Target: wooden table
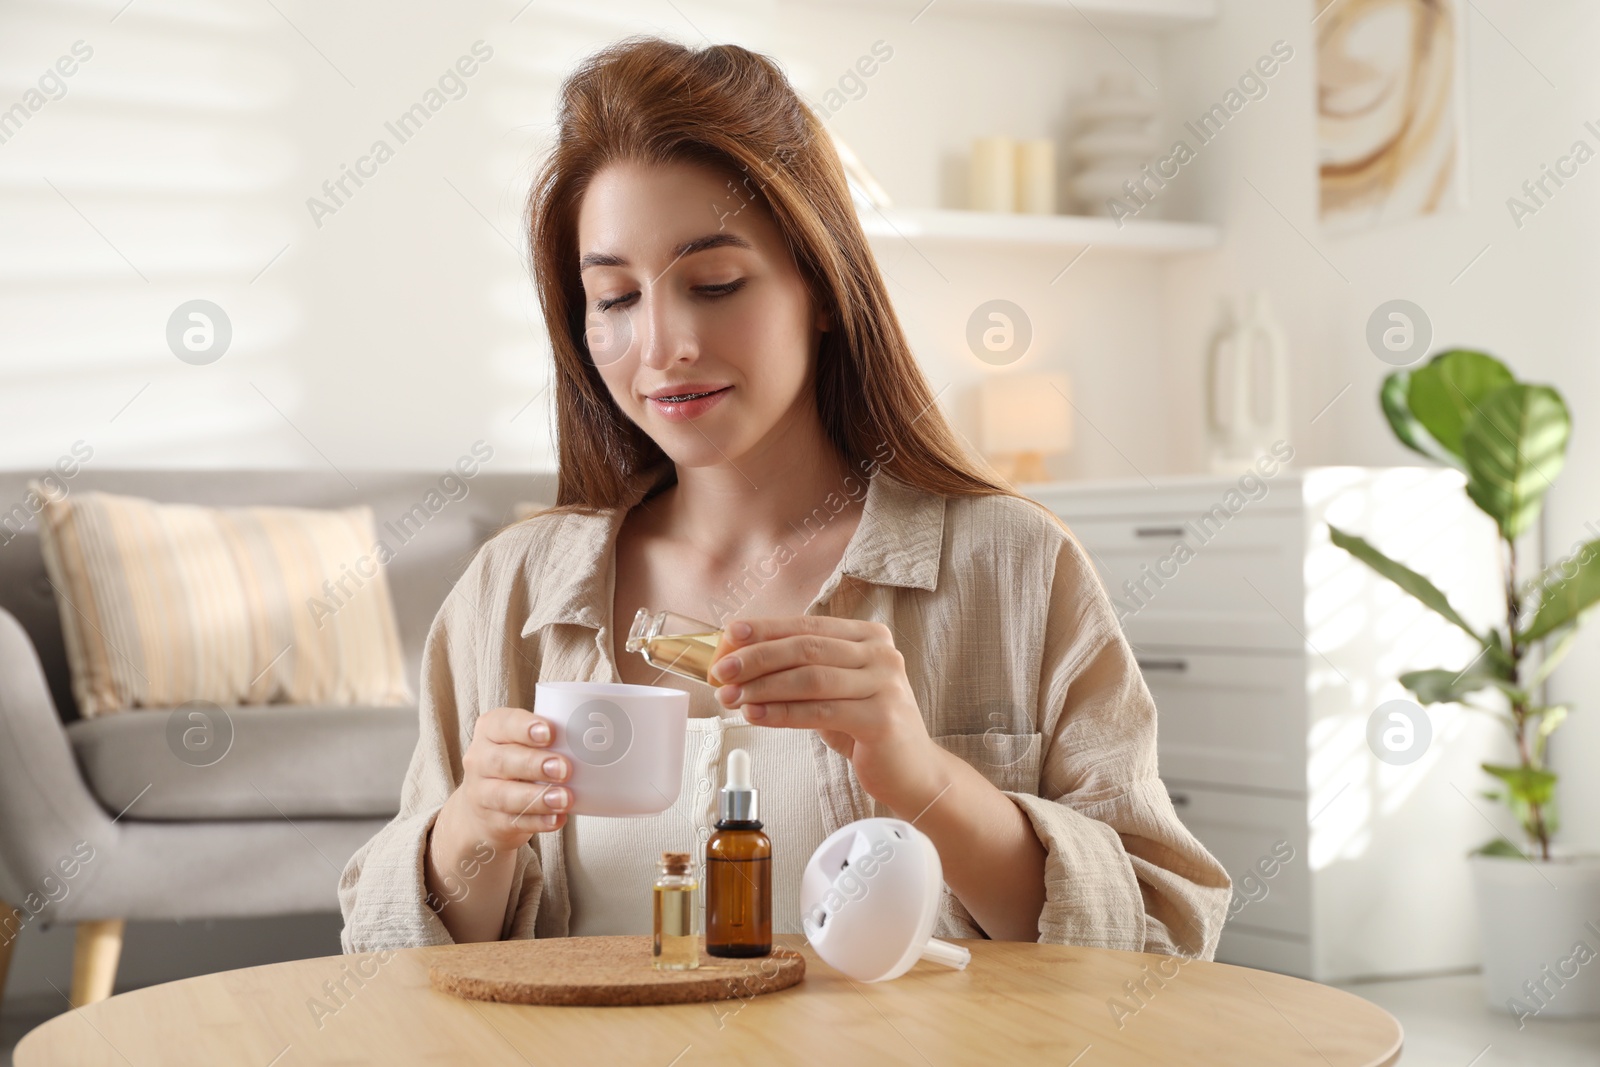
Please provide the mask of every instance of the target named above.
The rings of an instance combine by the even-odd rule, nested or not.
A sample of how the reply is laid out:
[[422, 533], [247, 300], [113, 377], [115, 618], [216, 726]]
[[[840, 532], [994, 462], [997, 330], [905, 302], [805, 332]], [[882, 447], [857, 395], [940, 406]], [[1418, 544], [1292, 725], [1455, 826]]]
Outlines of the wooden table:
[[[486, 1067], [568, 1064], [660, 1067], [714, 1064], [1048, 1064], [1052, 1067], [1118, 1067], [1122, 1065], [1380, 1067], [1398, 1062], [1403, 1033], [1393, 1016], [1354, 995], [1315, 983], [1234, 966], [1091, 948], [968, 939], [972, 962], [961, 972], [922, 961], [898, 980], [874, 984], [855, 983], [822, 962], [799, 935], [776, 938], [807, 955], [807, 976], [794, 988], [745, 1000], [670, 1006], [589, 1008], [516, 1006], [460, 1000], [429, 987], [428, 960], [439, 948], [311, 959], [224, 972], [132, 991], [52, 1019], [26, 1035], [13, 1053], [16, 1067], [185, 1065], [464, 1064]], [[329, 995], [341, 978], [349, 994]]]

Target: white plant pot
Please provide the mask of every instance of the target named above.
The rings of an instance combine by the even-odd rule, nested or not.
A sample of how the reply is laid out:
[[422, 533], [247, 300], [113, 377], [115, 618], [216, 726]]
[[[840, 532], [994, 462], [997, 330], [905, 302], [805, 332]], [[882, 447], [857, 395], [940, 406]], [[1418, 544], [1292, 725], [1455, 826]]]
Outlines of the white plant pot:
[[1547, 862], [1473, 854], [1470, 861], [1477, 905], [1487, 1001], [1493, 1008], [1516, 1015], [1521, 1023], [1535, 1019], [1600, 1016], [1600, 855], [1558, 856]]

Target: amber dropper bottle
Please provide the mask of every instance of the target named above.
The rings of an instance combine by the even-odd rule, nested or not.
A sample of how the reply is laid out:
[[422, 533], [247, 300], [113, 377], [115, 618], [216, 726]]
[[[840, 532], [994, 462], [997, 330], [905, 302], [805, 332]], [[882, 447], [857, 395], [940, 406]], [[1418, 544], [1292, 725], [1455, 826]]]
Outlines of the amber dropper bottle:
[[706, 952], [715, 957], [764, 957], [772, 950], [771, 842], [757, 817], [757, 793], [752, 784], [750, 755], [746, 749], [733, 749], [728, 756], [727, 783], [719, 793], [719, 818], [705, 848]]

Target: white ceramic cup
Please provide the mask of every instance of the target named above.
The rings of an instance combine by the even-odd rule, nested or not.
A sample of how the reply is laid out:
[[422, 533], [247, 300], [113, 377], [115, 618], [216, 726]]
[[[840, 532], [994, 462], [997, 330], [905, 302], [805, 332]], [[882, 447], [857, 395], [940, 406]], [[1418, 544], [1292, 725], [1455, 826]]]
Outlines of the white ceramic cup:
[[572, 795], [571, 814], [610, 816], [647, 816], [667, 810], [680, 794], [690, 694], [675, 688], [616, 683], [586, 682], [537, 682], [533, 712], [551, 724], [553, 737], [548, 749], [567, 757], [572, 772], [565, 782]]

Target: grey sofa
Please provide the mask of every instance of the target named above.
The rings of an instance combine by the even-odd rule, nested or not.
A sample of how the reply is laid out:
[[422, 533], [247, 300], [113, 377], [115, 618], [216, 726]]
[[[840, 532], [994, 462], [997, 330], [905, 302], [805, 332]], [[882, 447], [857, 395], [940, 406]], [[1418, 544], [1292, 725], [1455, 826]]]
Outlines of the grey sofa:
[[[0, 472], [0, 997], [14, 941], [39, 923], [77, 923], [72, 999], [75, 1005], [110, 996], [125, 921], [260, 916], [337, 911], [337, 877], [351, 854], [397, 812], [401, 781], [418, 736], [415, 708], [319, 708], [278, 705], [223, 709], [225, 721], [209, 725], [232, 736], [224, 756], [204, 765], [168, 741], [174, 712], [151, 710], [81, 720], [72, 695], [55, 595], [44, 571], [35, 519], [25, 524], [26, 481], [37, 472]], [[396, 554], [386, 567], [411, 686], [416, 690], [422, 646], [433, 617], [479, 544], [513, 518], [515, 503], [554, 501], [554, 474], [489, 472], [441, 483], [447, 472], [305, 471], [106, 471], [85, 467], [64, 483], [69, 493], [102, 490], [164, 501], [219, 505], [372, 506], [379, 533]], [[434, 512], [422, 504], [431, 489], [446, 501]]]

